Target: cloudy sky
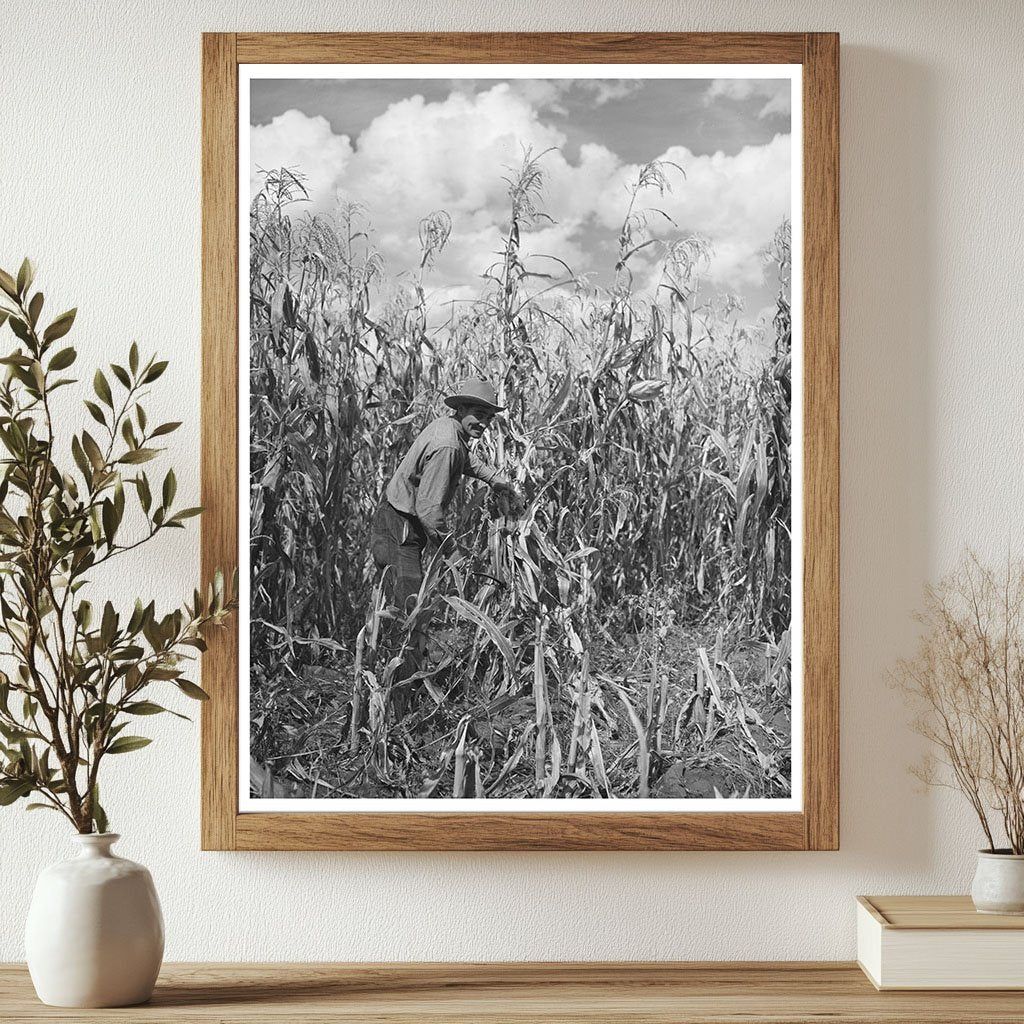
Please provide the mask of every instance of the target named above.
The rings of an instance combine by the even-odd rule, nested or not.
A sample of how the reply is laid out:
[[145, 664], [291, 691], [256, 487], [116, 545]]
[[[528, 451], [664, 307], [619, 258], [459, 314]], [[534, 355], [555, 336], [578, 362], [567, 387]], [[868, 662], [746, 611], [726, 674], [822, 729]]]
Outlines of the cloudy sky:
[[[435, 303], [474, 298], [481, 292], [480, 274], [495, 261], [507, 224], [509, 206], [504, 176], [521, 163], [524, 145], [540, 154], [545, 183], [541, 208], [553, 218], [523, 237], [523, 252], [554, 254], [599, 286], [611, 284], [618, 233], [629, 202], [628, 186], [643, 165], [658, 158], [678, 165], [686, 175], [668, 166], [671, 193], [644, 192], [637, 205], [661, 209], [672, 219], [653, 217], [651, 227], [666, 243], [694, 232], [710, 238], [715, 254], [706, 276], [706, 292], [729, 292], [745, 300], [747, 323], [773, 307], [774, 280], [766, 280], [758, 253], [790, 210], [790, 85], [789, 80], [731, 79], [253, 79], [250, 89], [250, 186], [257, 190], [263, 170], [285, 166], [305, 173], [313, 210], [330, 212], [340, 197], [362, 203], [371, 213], [375, 244], [384, 253], [391, 276], [417, 267], [419, 219], [436, 210], [446, 210], [453, 220], [452, 238], [427, 282]], [[641, 290], [658, 281], [658, 246], [650, 246], [634, 268]]]

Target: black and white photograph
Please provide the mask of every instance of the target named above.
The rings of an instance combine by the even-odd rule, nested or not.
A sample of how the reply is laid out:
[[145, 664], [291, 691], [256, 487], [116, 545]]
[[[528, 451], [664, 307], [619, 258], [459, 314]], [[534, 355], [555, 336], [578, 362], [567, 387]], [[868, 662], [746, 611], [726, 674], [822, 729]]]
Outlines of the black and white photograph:
[[240, 305], [241, 711], [243, 808], [593, 810], [799, 810], [801, 766], [801, 225], [800, 68], [787, 65], [589, 66], [250, 66], [240, 88]]

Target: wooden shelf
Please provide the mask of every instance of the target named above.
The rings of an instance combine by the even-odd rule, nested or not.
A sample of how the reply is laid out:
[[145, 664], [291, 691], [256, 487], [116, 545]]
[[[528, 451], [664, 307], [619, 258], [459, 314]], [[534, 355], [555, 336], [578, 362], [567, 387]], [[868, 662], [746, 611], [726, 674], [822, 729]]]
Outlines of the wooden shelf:
[[1019, 1024], [1024, 1018], [1024, 992], [877, 992], [854, 963], [732, 963], [430, 964], [167, 964], [150, 1004], [118, 1010], [61, 1010], [38, 1003], [24, 965], [0, 965], [0, 1019], [6, 1024], [47, 1021], [116, 1022], [123, 1024], [234, 1022], [286, 1024], [324, 1024], [328, 1022], [387, 1022], [450, 1024], [620, 1022], [624, 1024], [757, 1024], [823, 1024], [973, 1024]]

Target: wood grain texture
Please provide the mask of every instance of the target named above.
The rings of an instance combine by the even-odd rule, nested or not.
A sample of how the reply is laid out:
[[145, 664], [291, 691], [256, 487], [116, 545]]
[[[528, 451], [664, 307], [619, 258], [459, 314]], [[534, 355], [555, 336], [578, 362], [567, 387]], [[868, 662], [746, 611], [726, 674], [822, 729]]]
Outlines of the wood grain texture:
[[857, 899], [885, 928], [904, 930], [924, 929], [943, 930], [1024, 931], [1024, 915], [994, 914], [983, 914], [976, 911], [971, 896], [870, 896]]
[[23, 965], [0, 966], [0, 1002], [7, 1024], [37, 1024], [42, 1021], [123, 1022], [134, 1024], [225, 1022], [312, 1024], [340, 1022], [479, 1024], [550, 1024], [725, 1024], [769, 1022], [780, 1024], [924, 1024], [1019, 1024], [1024, 1014], [1024, 995], [1008, 992], [877, 992], [856, 965], [847, 963], [675, 964], [588, 963], [584, 964], [433, 964], [166, 964], [150, 1004], [121, 1010], [61, 1010], [38, 1003]]
[[808, 850], [833, 850], [839, 847], [839, 251], [838, 244], [839, 220], [839, 37], [835, 34], [809, 34], [806, 38], [803, 89], [804, 121], [804, 640], [804, 786]]
[[[203, 99], [202, 104], [203, 178], [202, 305], [201, 503], [206, 511], [201, 518], [201, 569], [204, 588], [218, 567], [229, 573], [238, 563], [237, 448], [238, 343], [237, 146], [237, 66], [233, 34], [204, 34], [202, 46]], [[212, 699], [201, 710], [201, 835], [203, 849], [234, 849], [234, 823], [237, 811], [238, 661], [237, 623], [233, 619], [229, 628], [212, 632], [202, 664], [203, 682]]]
[[649, 851], [690, 849], [707, 851], [735, 849], [804, 850], [804, 823], [802, 814], [639, 814], [635, 813], [495, 814], [379, 814], [249, 813], [238, 815], [235, 826], [238, 849], [287, 850], [317, 849], [334, 850], [500, 851], [617, 850]]
[[238, 63], [659, 63], [799, 63], [804, 59], [805, 35], [798, 33], [769, 34], [747, 33], [614, 34], [610, 33], [426, 33], [418, 34], [242, 33], [237, 36]]
[[238, 650], [236, 630], [215, 641], [203, 662], [203, 678], [214, 699], [203, 711], [203, 849], [296, 850], [641, 850], [836, 849], [838, 839], [838, 38], [835, 34], [536, 34], [277, 34], [204, 36], [203, 445], [203, 573], [237, 561], [237, 216], [237, 67], [238, 63], [561, 62], [751, 62], [804, 64], [805, 215], [805, 437], [804, 813], [631, 814], [381, 814], [238, 813]]

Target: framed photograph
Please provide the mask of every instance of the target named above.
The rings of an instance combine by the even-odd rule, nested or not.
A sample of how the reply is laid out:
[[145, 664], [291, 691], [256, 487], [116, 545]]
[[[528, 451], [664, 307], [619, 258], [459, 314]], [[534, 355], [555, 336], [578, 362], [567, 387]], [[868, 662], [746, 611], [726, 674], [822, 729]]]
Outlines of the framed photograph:
[[453, 850], [837, 849], [838, 832], [838, 36], [802, 34], [206, 35], [203, 42], [203, 573], [239, 566], [237, 629], [213, 639], [203, 662], [203, 847], [211, 849]]

